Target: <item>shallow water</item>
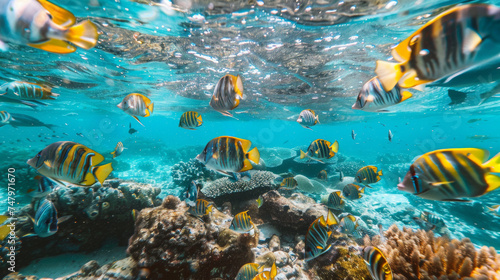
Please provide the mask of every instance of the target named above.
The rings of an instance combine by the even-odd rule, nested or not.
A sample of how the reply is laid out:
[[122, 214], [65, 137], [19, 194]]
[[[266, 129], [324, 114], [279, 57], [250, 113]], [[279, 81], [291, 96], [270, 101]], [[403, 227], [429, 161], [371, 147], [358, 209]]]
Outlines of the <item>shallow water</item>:
[[[491, 156], [500, 152], [500, 132], [497, 128], [500, 99], [492, 97], [479, 106], [480, 94], [494, 87], [489, 76], [484, 76], [485, 83], [458, 90], [469, 92], [464, 104], [449, 106], [448, 88], [428, 87], [422, 92], [413, 90], [414, 97], [390, 108], [388, 113], [371, 113], [351, 109], [362, 85], [374, 75], [375, 60], [389, 60], [391, 48], [438, 14], [455, 4], [479, 2], [500, 5], [500, 1], [385, 1], [381, 0], [325, 1], [179, 1], [170, 9], [167, 2], [118, 0], [60, 1], [56, 3], [71, 11], [79, 20], [88, 18], [97, 25], [100, 35], [96, 48], [63, 55], [50, 53], [28, 47], [9, 44], [9, 49], [0, 53], [0, 83], [22, 80], [53, 86], [60, 97], [34, 109], [2, 102], [0, 110], [31, 116], [56, 127], [0, 127], [0, 164], [5, 179], [9, 167], [17, 168], [16, 203], [18, 210], [32, 202], [27, 189], [36, 188], [35, 171], [27, 166], [26, 161], [48, 145], [58, 141], [75, 141], [105, 155], [107, 163], [117, 142], [121, 141], [127, 149], [114, 162], [113, 177], [152, 185], [161, 188], [159, 200], [170, 194], [183, 198], [184, 187], [172, 181], [171, 167], [181, 161], [186, 162], [201, 152], [208, 141], [219, 136], [232, 136], [250, 140], [257, 149], [304, 150], [314, 140], [320, 138], [340, 143], [339, 157], [377, 166], [385, 171], [382, 180], [366, 191], [362, 199], [351, 202], [357, 216], [365, 215], [376, 220], [369, 229], [378, 233], [378, 222], [386, 229], [392, 224], [418, 229], [418, 225], [409, 219], [402, 220], [395, 214], [411, 206], [418, 211], [429, 211], [443, 217], [453, 238], [470, 238], [476, 247], [489, 246], [500, 249], [498, 218], [488, 213], [487, 208], [497, 204], [500, 198], [498, 191], [473, 199], [470, 203], [430, 201], [397, 190], [398, 177], [403, 177], [414, 157], [437, 149], [473, 147], [489, 150]], [[239, 74], [243, 78], [245, 98], [233, 112], [236, 119], [228, 118], [213, 110], [208, 104], [217, 81], [226, 73]], [[115, 106], [131, 92], [143, 93], [154, 102], [154, 114], [147, 118], [141, 118], [142, 125]], [[182, 112], [194, 110], [203, 116], [203, 125], [194, 131], [177, 127]], [[284, 158], [284, 165], [272, 172], [301, 174], [300, 164], [313, 180], [316, 162], [292, 164]], [[320, 123], [308, 131], [295, 122], [303, 109], [313, 109], [319, 116]], [[335, 159], [324, 165], [330, 178], [322, 184], [330, 191], [335, 189], [340, 171]], [[30, 270], [30, 262], [23, 263], [26, 273], [44, 277], [62, 276], [68, 273], [54, 274], [49, 261], [45, 272], [39, 268]], [[275, 160], [273, 152], [268, 151], [261, 156], [266, 163]], [[88, 259], [75, 257], [77, 269], [91, 259], [91, 254]], [[320, 202], [322, 194], [303, 193]], [[2, 189], [0, 199], [7, 202], [7, 191]], [[83, 248], [69, 249], [77, 255]], [[129, 135], [129, 125], [138, 131]], [[103, 228], [111, 216], [101, 220]], [[35, 244], [47, 244], [42, 237]], [[108, 242], [100, 240], [95, 249]], [[395, 137], [388, 141], [389, 129]], [[57, 250], [46, 257], [64, 252]], [[350, 136], [353, 129], [356, 134], [355, 140]], [[130, 229], [133, 233], [133, 221], [129, 221]], [[1, 210], [8, 210], [5, 202]], [[76, 218], [83, 213], [72, 213]]]

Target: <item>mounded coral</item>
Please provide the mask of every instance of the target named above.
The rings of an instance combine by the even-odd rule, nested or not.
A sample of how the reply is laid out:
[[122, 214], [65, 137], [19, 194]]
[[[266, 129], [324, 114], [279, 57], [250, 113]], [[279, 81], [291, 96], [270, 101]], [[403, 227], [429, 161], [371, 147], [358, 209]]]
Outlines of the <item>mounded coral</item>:
[[275, 180], [277, 176], [271, 172], [265, 171], [257, 171], [251, 173], [251, 179], [247, 181], [242, 179], [234, 182], [227, 177], [222, 178], [206, 183], [201, 191], [205, 196], [215, 200], [217, 203], [222, 202], [236, 202], [246, 200], [250, 198], [256, 198], [260, 195], [272, 189], [274, 189], [278, 186]]
[[137, 263], [138, 269], [148, 269], [151, 273], [150, 279], [195, 279], [199, 280], [216, 278], [233, 279], [242, 265], [254, 261], [254, 255], [251, 249], [257, 245], [259, 234], [257, 230], [254, 236], [247, 234], [240, 234], [228, 229], [231, 221], [232, 217], [214, 209], [213, 213], [200, 219], [187, 214], [188, 207], [176, 197], [168, 196], [163, 203], [164, 207], [142, 210], [137, 220], [135, 232], [129, 242], [128, 252]]
[[219, 176], [213, 171], [206, 168], [204, 164], [199, 161], [195, 159], [191, 159], [187, 162], [180, 162], [172, 166], [171, 171], [172, 180], [175, 185], [186, 187], [190, 185], [193, 180], [205, 180], [207, 179], [214, 180]]
[[500, 279], [500, 258], [493, 247], [483, 247], [478, 251], [468, 238], [460, 240], [455, 239], [451, 240], [445, 237], [435, 237], [433, 232], [420, 230], [414, 231], [408, 228], [401, 230], [394, 224], [385, 233], [386, 242], [382, 242], [380, 236], [376, 236], [372, 238], [366, 237], [363, 239], [366, 246], [370, 245], [379, 247], [386, 257], [388, 262], [391, 267], [395, 280], [414, 280], [419, 279], [428, 280], [432, 279], [447, 280], [454, 280], [461, 279], [474, 280]]

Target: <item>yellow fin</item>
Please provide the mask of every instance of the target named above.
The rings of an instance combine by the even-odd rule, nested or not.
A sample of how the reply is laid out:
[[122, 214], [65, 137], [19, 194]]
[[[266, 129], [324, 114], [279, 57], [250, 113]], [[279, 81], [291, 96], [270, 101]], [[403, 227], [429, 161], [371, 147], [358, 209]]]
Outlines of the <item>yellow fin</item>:
[[402, 93], [402, 97], [401, 102], [402, 102], [412, 97], [413, 96], [410, 92], [406, 91], [403, 91]]
[[406, 72], [399, 82], [399, 85], [403, 88], [409, 88], [428, 83], [433, 81], [431, 80], [427, 80], [419, 79], [415, 70], [411, 70], [407, 72]]
[[[85, 176], [84, 180], [81, 183], [80, 181], [80, 185], [89, 186], [93, 185], [96, 181], [96, 179], [94, 175], [90, 172], [88, 172]], [[98, 167], [93, 167], [96, 168]]]
[[[233, 82], [235, 87], [235, 91], [242, 99], [243, 97], [243, 85], [241, 77], [239, 75], [236, 77], [232, 76], [233, 78]], [[238, 102], [236, 106], [239, 105], [239, 99]]]
[[153, 112], [154, 108], [154, 103], [150, 103], [147, 107], [148, 107], [149, 113], [150, 116]]
[[274, 279], [274, 278], [277, 274], [277, 270], [276, 265], [274, 262], [271, 268], [270, 275], [271, 280], [272, 279]]
[[409, 41], [411, 40], [412, 36], [410, 36], [399, 44], [394, 48], [392, 49], [391, 53], [394, 59], [399, 62], [405, 62], [409, 60], [411, 55], [411, 50], [409, 47]]
[[304, 159], [307, 155], [306, 153], [301, 150], [300, 151], [300, 159]]
[[92, 169], [92, 173], [95, 177], [101, 184], [102, 185], [104, 181], [109, 175], [113, 170], [111, 163], [109, 163], [107, 164], [95, 167]]
[[486, 193], [493, 191], [500, 187], [500, 177], [496, 175], [491, 174], [487, 174], [485, 177], [485, 179], [488, 185], [488, 187], [485, 192]]
[[250, 150], [251, 145], [251, 141], [244, 139], [236, 138], [232, 138], [235, 139], [241, 143], [243, 151], [246, 152]]
[[316, 246], [316, 248], [322, 250], [324, 248], [321, 246]]
[[472, 52], [481, 44], [482, 40], [481, 36], [475, 31], [469, 28], [466, 28], [464, 32], [464, 36], [462, 52], [466, 55], [468, 55]]
[[10, 216], [5, 215], [0, 215], [0, 224], [2, 224], [11, 217], [8, 217]]
[[87, 20], [71, 27], [66, 33], [66, 39], [77, 46], [86, 49], [90, 49], [94, 47], [97, 43], [98, 35], [97, 27], [93, 23]]
[[43, 162], [45, 163], [44, 164], [49, 168], [51, 168], [51, 163], [47, 160]]
[[66, 27], [73, 25], [76, 23], [76, 19], [74, 15], [70, 12], [52, 3], [45, 0], [38, 0], [39, 3], [50, 13], [52, 17], [52, 21], [57, 24]]
[[379, 172], [378, 170], [378, 175], [382, 176], [383, 174], [382, 170], [380, 170]]
[[333, 153], [338, 153], [339, 148], [339, 144], [338, 141], [335, 141], [330, 147], [331, 151], [335, 152]]
[[207, 209], [206, 215], [207, 214], [208, 214], [212, 212], [213, 210], [213, 205], [209, 205]]
[[0, 240], [4, 240], [9, 234], [10, 232], [10, 228], [5, 225], [5, 226], [0, 227]]
[[131, 116], [134, 118], [143, 126], [144, 126], [140, 120], [135, 116]]
[[328, 214], [326, 222], [328, 226], [339, 224], [338, 218], [335, 215], [331, 210], [328, 210]]
[[351, 221], [355, 222], [356, 220], [356, 219], [353, 215], [349, 215], [347, 216]]
[[446, 185], [453, 183], [455, 181], [445, 181], [441, 182], [436, 182], [430, 183], [431, 186], [435, 186]]
[[393, 63], [380, 60], [379, 59], [376, 63], [375, 71], [385, 91], [388, 92], [393, 89], [404, 74], [401, 70], [401, 65], [397, 63]]
[[249, 160], [245, 159], [244, 161], [244, 165], [242, 169], [238, 171], [241, 172], [247, 171], [253, 169], [253, 167]]
[[482, 165], [484, 166], [482, 167], [490, 169], [489, 170], [489, 172], [500, 173], [500, 153], [499, 153], [493, 157]]
[[109, 153], [113, 155], [113, 159], [114, 158], [116, 157], [115, 153], [116, 154], [114, 150], [113, 152]]
[[463, 155], [469, 157], [471, 156], [477, 159], [482, 163], [486, 161], [486, 160], [489, 156], [489, 152], [487, 150], [474, 148], [457, 148], [455, 149], [442, 149], [427, 153], [424, 155], [429, 155], [431, 154], [445, 152], [450, 152]]
[[201, 126], [203, 122], [202, 117], [200, 114], [197, 118], [198, 122], [198, 125]]
[[76, 48], [68, 43], [64, 41], [56, 39], [52, 39], [50, 40], [42, 43], [34, 44], [28, 44], [29, 46], [53, 53], [64, 54], [71, 53], [77, 50], [76, 49]]
[[316, 115], [315, 118], [315, 124], [316, 124], [320, 123], [319, 119], [319, 115]]
[[247, 158], [251, 161], [257, 164], [259, 164], [260, 160], [260, 154], [257, 148], [255, 146], [255, 148], [248, 152], [247, 154]]
[[418, 86], [414, 86], [413, 89], [420, 91], [424, 91], [425, 89], [425, 85], [416, 85]]

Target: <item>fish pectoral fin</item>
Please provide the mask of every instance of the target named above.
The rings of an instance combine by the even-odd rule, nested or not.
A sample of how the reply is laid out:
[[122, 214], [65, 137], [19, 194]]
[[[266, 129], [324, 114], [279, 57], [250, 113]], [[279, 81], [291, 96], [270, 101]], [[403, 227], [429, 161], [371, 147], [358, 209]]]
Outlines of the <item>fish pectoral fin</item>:
[[403, 91], [402, 93], [402, 97], [401, 102], [402, 102], [412, 97], [413, 96], [412, 93], [411, 93], [407, 91]]
[[[393, 89], [404, 74], [401, 70], [401, 65], [397, 63], [393, 63], [385, 61], [379, 60], [376, 63], [375, 71], [379, 79], [383, 86], [384, 90], [388, 92]], [[406, 66], [405, 69], [409, 69]]]
[[462, 51], [465, 55], [469, 55], [472, 52], [481, 44], [482, 40], [481, 36], [475, 31], [469, 28], [466, 28], [464, 33], [465, 40], [462, 42], [464, 42]]
[[53, 53], [64, 54], [71, 53], [75, 51], [76, 51], [76, 47], [75, 47], [64, 41], [56, 39], [52, 39], [50, 40], [45, 42], [34, 44], [32, 43], [28, 44], [29, 46]]
[[410, 70], [403, 76], [399, 82], [399, 85], [404, 88], [409, 88], [428, 83], [433, 81], [429, 80], [419, 79], [415, 70]]
[[57, 24], [66, 27], [73, 25], [76, 23], [76, 19], [74, 15], [70, 12], [48, 1], [44, 0], [38, 0], [39, 3], [47, 10], [48, 10], [52, 17], [52, 21]]
[[134, 118], [144, 127], [145, 127], [142, 123], [136, 116], [131, 116]]

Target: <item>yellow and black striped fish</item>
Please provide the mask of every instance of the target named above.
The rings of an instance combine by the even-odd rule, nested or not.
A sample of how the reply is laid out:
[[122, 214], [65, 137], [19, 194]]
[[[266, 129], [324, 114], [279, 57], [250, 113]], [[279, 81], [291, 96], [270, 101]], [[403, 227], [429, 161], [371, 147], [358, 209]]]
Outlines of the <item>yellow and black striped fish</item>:
[[306, 157], [310, 159], [316, 160], [322, 163], [322, 161], [318, 159], [329, 159], [333, 157], [338, 152], [339, 146], [338, 142], [336, 140], [332, 145], [329, 141], [321, 139], [317, 139], [311, 143], [306, 152], [301, 151], [300, 158], [303, 159]]
[[318, 175], [318, 178], [323, 180], [327, 180], [328, 178], [328, 174], [326, 170], [321, 170]]
[[2, 126], [8, 124], [12, 119], [11, 115], [9, 115], [11, 114], [5, 111], [0, 111], [0, 125]]
[[252, 143], [248, 140], [227, 136], [223, 136], [212, 139], [208, 142], [202, 153], [197, 156], [197, 158], [200, 162], [204, 163], [206, 167], [212, 169], [225, 175], [231, 176], [231, 173], [238, 172], [242, 172], [253, 169], [252, 162], [257, 165], [260, 160], [260, 155], [257, 148], [250, 149]]
[[297, 180], [293, 177], [287, 177], [289, 178], [284, 178], [280, 185], [282, 188], [286, 189], [291, 190], [295, 189], [298, 185], [298, 184]]
[[307, 110], [304, 110], [300, 113], [298, 118], [297, 121], [300, 124], [305, 128], [311, 129], [310, 128], [310, 127], [316, 125], [318, 122], [319, 124], [319, 117], [314, 111], [310, 109], [305, 109]]
[[234, 109], [239, 106], [240, 101], [243, 97], [243, 85], [241, 77], [227, 74], [220, 79], [215, 87], [214, 92], [209, 104], [212, 108], [224, 115], [232, 117], [234, 116], [228, 111]]
[[[364, 84], [361, 90], [358, 95], [356, 102], [352, 105], [352, 109], [363, 110], [363, 111], [372, 112], [383, 111], [384, 108], [400, 103], [413, 96], [410, 92], [402, 90], [400, 86], [396, 85], [393, 89], [389, 91], [385, 91], [378, 77], [375, 77], [370, 80]], [[353, 140], [356, 138], [353, 130], [352, 135]]]
[[472, 66], [477, 66], [488, 61], [500, 53], [500, 39], [498, 35], [500, 28], [500, 8], [492, 5], [480, 4], [471, 4], [452, 8], [430, 21], [402, 42], [392, 50], [392, 55], [399, 64], [382, 61], [377, 61], [377, 66], [375, 70], [385, 90], [389, 92], [398, 82], [401, 87], [406, 88], [414, 87], [423, 84], [464, 71]]
[[138, 116], [144, 117], [148, 117], [153, 113], [154, 107], [154, 103], [147, 97], [141, 94], [137, 93], [131, 93], [126, 96], [117, 106], [126, 113], [133, 117], [143, 126], [144, 126], [137, 117]]
[[205, 200], [201, 199], [197, 199], [196, 204], [195, 206], [191, 206], [188, 211], [191, 214], [196, 217], [202, 217], [211, 213], [213, 209], [213, 205], [209, 202]]
[[402, 182], [398, 184], [398, 189], [404, 191], [409, 192], [423, 198], [431, 200], [450, 201], [468, 201], [461, 198], [481, 196], [500, 187], [500, 177], [491, 173], [500, 173], [500, 153], [486, 162], [490, 152], [482, 149], [468, 148], [461, 149], [446, 149], [433, 151], [420, 156], [410, 167]]
[[2, 26], [0, 30], [0, 40], [22, 45], [26, 45], [43, 50], [51, 52], [64, 54], [76, 51], [75, 45], [85, 49], [90, 49], [96, 45], [98, 37], [98, 32], [96, 26], [87, 19], [75, 25], [77, 19], [72, 13], [46, 0], [2, 0], [0, 3], [0, 22]]
[[327, 202], [326, 206], [330, 209], [340, 210], [344, 208], [345, 203], [342, 199], [341, 195], [341, 191], [336, 191], [329, 194]]
[[343, 197], [353, 200], [362, 198], [362, 195], [360, 194], [364, 193], [365, 187], [364, 185], [363, 187], [356, 184], [347, 184], [343, 189], [342, 191]]
[[124, 149], [126, 149], [123, 145], [123, 143], [122, 142], [118, 142], [113, 152], [110, 153], [114, 156], [112, 157], [115, 158], [120, 155], [122, 154], [120, 153], [122, 153]]
[[54, 99], [60, 95], [52, 92], [51, 88], [33, 83], [24, 82], [16, 81], [5, 84], [0, 87], [0, 95], [4, 95], [10, 98], [27, 99]]
[[203, 122], [202, 120], [202, 116], [197, 112], [193, 111], [188, 111], [184, 113], [183, 113], [180, 119], [179, 126], [186, 129], [195, 130], [195, 128], [201, 126]]
[[92, 185], [98, 180], [101, 184], [106, 179], [113, 169], [110, 163], [104, 165], [96, 166], [105, 159], [102, 155], [92, 150], [81, 144], [68, 141], [62, 141], [51, 144], [41, 151], [34, 157], [28, 160], [28, 164], [34, 168], [41, 174], [52, 179], [59, 180], [79, 185], [88, 186]]
[[255, 263], [247, 263], [240, 268], [236, 277], [235, 280], [251, 280], [259, 273], [258, 268], [259, 270], [259, 264]]
[[234, 231], [238, 232], [239, 233], [247, 233], [251, 231], [254, 227], [254, 225], [251, 220], [250, 216], [247, 214], [248, 210], [237, 214], [233, 219], [229, 228]]
[[362, 252], [363, 258], [370, 272], [370, 273], [374, 280], [392, 280], [393, 278], [392, 271], [386, 259], [381, 251], [376, 247], [369, 246], [364, 248]]
[[328, 244], [328, 240], [332, 233], [329, 227], [332, 225], [339, 224], [338, 218], [329, 210], [326, 222], [323, 216], [322, 216], [315, 220], [310, 226], [306, 235], [305, 242], [305, 257], [306, 261], [313, 259], [326, 252], [330, 249], [332, 245]]
[[378, 182], [383, 174], [382, 170], [378, 171], [377, 172], [378, 168], [374, 166], [368, 166], [361, 168], [357, 173], [355, 177], [355, 181], [359, 183], [368, 184], [374, 183]]
[[277, 274], [277, 270], [276, 265], [277, 264], [273, 263], [272, 267], [268, 270], [262, 272], [256, 275], [252, 280], [274, 280]]

